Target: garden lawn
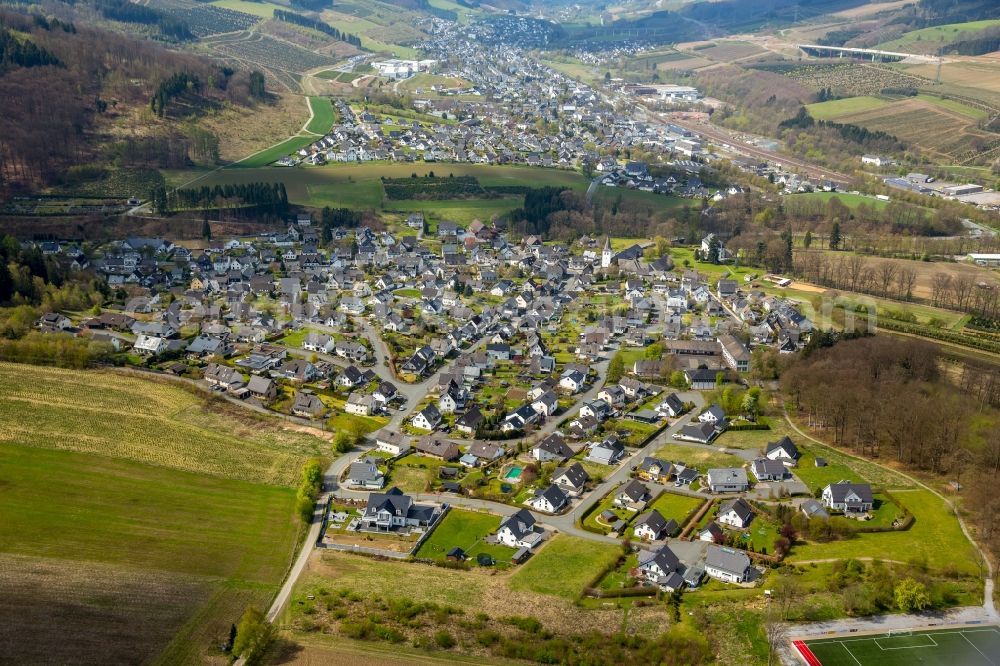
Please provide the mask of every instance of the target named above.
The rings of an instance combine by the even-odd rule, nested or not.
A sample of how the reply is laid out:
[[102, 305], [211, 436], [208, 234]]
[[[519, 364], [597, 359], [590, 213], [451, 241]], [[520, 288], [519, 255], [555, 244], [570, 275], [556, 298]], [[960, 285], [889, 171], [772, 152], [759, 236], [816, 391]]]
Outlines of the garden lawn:
[[566, 535], [557, 535], [510, 578], [509, 585], [514, 591], [527, 591], [570, 599], [575, 599], [604, 569], [612, 564], [621, 552], [619, 546], [604, 544]]
[[713, 442], [716, 446], [737, 449], [764, 450], [769, 443], [776, 442], [787, 435], [798, 445], [795, 434], [784, 419], [779, 416], [769, 420], [771, 428], [767, 430], [756, 430], [726, 431]]
[[357, 432], [361, 432], [366, 435], [380, 429], [389, 423], [389, 418], [384, 416], [376, 416], [368, 417], [345, 413], [347, 412], [338, 412], [327, 420], [327, 426], [335, 431], [346, 430], [352, 433]]
[[674, 519], [678, 524], [679, 529], [683, 527], [694, 513], [699, 509], [706, 500], [670, 492], [663, 492], [650, 506], [647, 510], [656, 509], [667, 519]]
[[509, 563], [516, 549], [497, 544], [493, 546], [484, 542], [485, 537], [495, 532], [501, 523], [501, 517], [494, 514], [452, 508], [430, 536], [423, 544], [416, 554], [416, 558], [424, 558], [442, 561], [453, 547], [460, 547], [472, 561], [481, 553], [490, 554], [497, 562]]
[[[867, 480], [841, 462], [834, 462], [828, 459], [826, 467], [815, 467], [816, 454], [810, 451], [802, 451], [802, 455], [796, 467], [791, 470], [793, 474], [806, 484], [813, 493], [821, 490], [830, 484], [845, 480], [849, 480], [857, 482], [863, 482]], [[824, 457], [821, 451], [820, 457]]]
[[412, 492], [423, 492], [428, 482], [433, 482], [439, 478], [439, 469], [443, 466], [459, 467], [457, 462], [447, 463], [434, 458], [412, 453], [396, 461], [392, 466], [387, 485], [392, 486], [394, 485], [405, 491]]
[[930, 568], [940, 570], [950, 566], [963, 573], [977, 575], [979, 571], [977, 551], [963, 533], [956, 517], [942, 499], [927, 490], [898, 490], [893, 493], [916, 518], [909, 530], [878, 533], [861, 533], [850, 539], [819, 544], [798, 544], [793, 548], [790, 562], [835, 558], [846, 558], [862, 556], [896, 561], [925, 560]]
[[279, 340], [279, 343], [290, 349], [302, 351], [301, 348], [305, 338], [309, 334], [319, 332], [312, 329], [306, 328], [302, 328], [289, 333]]
[[627, 526], [622, 530], [625, 534], [629, 533], [628, 524], [630, 524], [638, 514], [619, 507], [614, 504], [614, 497], [618, 490], [616, 487], [611, 493], [594, 506], [590, 512], [586, 515], [582, 522], [587, 529], [606, 535], [611, 532], [611, 525], [600, 519], [601, 513], [605, 511], [612, 511], [617, 517], [625, 522]]
[[696, 467], [702, 474], [711, 468], [730, 467], [742, 467], [745, 462], [742, 458], [734, 455], [719, 452], [715, 449], [698, 445], [690, 446], [678, 443], [666, 445], [657, 450], [655, 456], [675, 463], [683, 462], [688, 466]]
[[[599, 589], [608, 591], [622, 589], [631, 578], [629, 573], [638, 566], [638, 556], [635, 552], [627, 556], [624, 561], [603, 577], [597, 586]], [[655, 589], [650, 593], [655, 595]]]

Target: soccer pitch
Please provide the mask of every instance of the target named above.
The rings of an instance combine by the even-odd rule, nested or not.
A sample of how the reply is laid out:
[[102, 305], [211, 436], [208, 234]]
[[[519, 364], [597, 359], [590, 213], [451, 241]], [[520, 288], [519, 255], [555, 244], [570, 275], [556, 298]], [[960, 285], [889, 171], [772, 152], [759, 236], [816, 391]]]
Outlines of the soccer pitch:
[[835, 638], [799, 641], [793, 641], [793, 646], [807, 666], [1000, 666], [1000, 628], [985, 625], [985, 627], [946, 629], [929, 631], [905, 632], [852, 637], [848, 635]]

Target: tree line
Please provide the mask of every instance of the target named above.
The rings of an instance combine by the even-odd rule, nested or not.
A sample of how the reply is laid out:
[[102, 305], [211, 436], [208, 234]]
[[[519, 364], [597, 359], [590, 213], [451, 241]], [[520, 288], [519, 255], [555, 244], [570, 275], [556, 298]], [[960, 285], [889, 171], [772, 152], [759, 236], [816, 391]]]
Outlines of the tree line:
[[871, 260], [856, 254], [844, 254], [832, 256], [819, 252], [803, 252], [795, 253], [793, 274], [810, 282], [837, 289], [900, 300], [912, 300], [918, 272], [905, 264], [894, 260]]
[[869, 458], [893, 460], [902, 465], [962, 484], [966, 508], [973, 516], [980, 540], [996, 553], [1000, 552], [1000, 493], [996, 493], [995, 480], [1000, 471], [1000, 413], [994, 407], [1000, 380], [993, 365], [987, 374], [977, 365], [959, 373], [943, 372], [944, 361], [937, 346], [929, 342], [878, 335], [837, 342], [796, 359], [781, 375], [782, 387], [796, 407], [798, 414], [810, 426], [822, 429], [834, 443]]
[[150, 196], [154, 211], [160, 214], [166, 214], [181, 210], [203, 210], [219, 208], [243, 208], [252, 207], [259, 211], [274, 214], [282, 214], [288, 211], [288, 201], [286, 189], [283, 183], [251, 182], [253, 183], [218, 185], [213, 187], [187, 188], [169, 191], [162, 185], [155, 188]]
[[45, 49], [38, 46], [29, 39], [20, 40], [0, 24], [0, 73], [15, 67], [63, 66], [60, 60]]
[[806, 108], [802, 105], [796, 115], [778, 123], [778, 130], [797, 128], [797, 129], [807, 129], [814, 126], [836, 130], [843, 140], [861, 145], [868, 149], [876, 149], [893, 152], [902, 151], [905, 147], [895, 136], [880, 130], [871, 130], [857, 125], [838, 123], [831, 121], [821, 120], [817, 121], [811, 116]]
[[127, 23], [155, 26], [165, 38], [181, 41], [188, 40], [195, 38], [187, 24], [163, 11], [153, 7], [134, 3], [129, 0], [92, 0], [96, 9], [106, 18]]
[[310, 18], [296, 13], [278, 9], [274, 9], [274, 19], [308, 28], [321, 32], [338, 40], [346, 42], [355, 46], [361, 49], [361, 41], [359, 37], [355, 35], [341, 31], [320, 20]]
[[971, 36], [957, 41], [938, 50], [939, 55], [944, 55], [950, 53], [961, 55], [976, 56], [1000, 50], [1000, 28], [993, 27], [978, 31]]
[[321, 239], [324, 244], [329, 244], [333, 239], [333, 229], [338, 228], [353, 228], [358, 227], [361, 223], [363, 215], [360, 211], [344, 208], [338, 208], [324, 207], [321, 212]]

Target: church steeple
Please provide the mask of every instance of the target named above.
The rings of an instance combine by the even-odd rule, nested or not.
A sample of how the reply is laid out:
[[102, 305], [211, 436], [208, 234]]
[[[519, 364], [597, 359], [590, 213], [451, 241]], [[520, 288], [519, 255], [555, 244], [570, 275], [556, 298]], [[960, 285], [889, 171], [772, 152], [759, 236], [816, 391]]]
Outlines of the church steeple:
[[610, 237], [606, 237], [606, 241], [602, 253], [602, 260], [601, 264], [604, 269], [610, 267], [613, 257], [613, 252], [611, 248], [610, 241]]

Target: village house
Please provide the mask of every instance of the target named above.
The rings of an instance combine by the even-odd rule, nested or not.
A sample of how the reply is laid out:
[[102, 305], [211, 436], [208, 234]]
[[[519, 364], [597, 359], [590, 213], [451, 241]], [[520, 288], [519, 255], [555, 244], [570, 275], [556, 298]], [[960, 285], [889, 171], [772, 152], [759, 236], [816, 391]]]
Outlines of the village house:
[[638, 480], [632, 479], [624, 484], [616, 493], [613, 501], [614, 505], [633, 512], [642, 511], [646, 505], [653, 497], [646, 486]]
[[371, 416], [375, 411], [376, 402], [373, 396], [352, 392], [348, 397], [345, 406], [345, 411], [350, 414], [360, 416]]
[[768, 443], [765, 449], [764, 454], [769, 460], [778, 461], [786, 465], [792, 466], [796, 465], [801, 455], [797, 447], [789, 437], [786, 436], [776, 442], [772, 442]]
[[561, 462], [573, 456], [574, 452], [565, 442], [564, 438], [558, 433], [552, 433], [533, 447], [532, 452], [532, 456], [539, 462], [548, 462], [552, 461]]
[[658, 510], [654, 509], [638, 517], [633, 527], [633, 533], [635, 537], [644, 541], [656, 541], [671, 536], [677, 529], [677, 524], [675, 520], [671, 519], [666, 519]]
[[826, 508], [850, 514], [862, 514], [872, 511], [874, 501], [871, 486], [866, 483], [853, 483], [849, 481], [841, 481], [825, 487], [822, 492], [822, 500]]
[[749, 557], [741, 551], [715, 546], [709, 546], [706, 557], [705, 568], [706, 573], [711, 577], [724, 582], [733, 583], [743, 583], [749, 579], [752, 569]]
[[750, 470], [758, 482], [781, 481], [790, 475], [786, 467], [782, 462], [765, 458], [758, 458], [751, 462]]
[[302, 417], [313, 419], [322, 417], [327, 411], [325, 404], [315, 394], [305, 391], [299, 391], [295, 397], [291, 409], [292, 414]]
[[401, 531], [414, 528], [425, 528], [431, 525], [437, 518], [439, 511], [434, 506], [414, 504], [413, 499], [394, 487], [385, 493], [371, 493], [360, 521], [362, 528], [382, 532]]
[[409, 439], [397, 431], [387, 429], [383, 428], [377, 432], [375, 439], [377, 450], [387, 453], [395, 457], [407, 453], [411, 447]]
[[379, 470], [377, 464], [366, 460], [352, 463], [349, 468], [347, 485], [352, 488], [373, 489], [380, 489], [384, 486], [385, 480], [384, 476]]
[[534, 510], [545, 513], [554, 514], [563, 508], [568, 502], [568, 497], [559, 486], [553, 484], [544, 489], [537, 489], [533, 497], [525, 502]]
[[501, 523], [496, 533], [497, 542], [503, 545], [514, 548], [524, 548], [531, 549], [541, 543], [544, 538], [544, 531], [536, 525], [535, 517], [526, 509], [522, 509], [504, 519]]
[[552, 475], [552, 482], [572, 497], [578, 497], [584, 490], [586, 485], [590, 478], [587, 472], [578, 461], [568, 467], [562, 468], [557, 468]]
[[714, 468], [707, 471], [707, 483], [712, 493], [739, 492], [744, 492], [750, 489], [746, 471], [742, 468]]
[[653, 457], [645, 457], [636, 468], [636, 475], [645, 480], [663, 484], [668, 483], [674, 473], [674, 467], [671, 462]]
[[746, 528], [752, 520], [755, 514], [752, 508], [747, 501], [742, 498], [737, 498], [722, 503], [719, 509], [717, 519], [719, 523], [738, 529]]
[[420, 454], [445, 461], [451, 461], [457, 459], [460, 454], [458, 446], [451, 442], [429, 436], [418, 439], [415, 446], [415, 450]]
[[673, 592], [682, 588], [684, 584], [684, 579], [678, 572], [680, 561], [670, 548], [665, 545], [655, 551], [640, 550], [638, 562], [638, 572], [640, 577], [647, 582], [659, 587], [665, 591]]
[[440, 424], [442, 420], [441, 413], [435, 405], [431, 404], [426, 407], [413, 417], [412, 421], [412, 425], [416, 428], [429, 431], [434, 431]]

